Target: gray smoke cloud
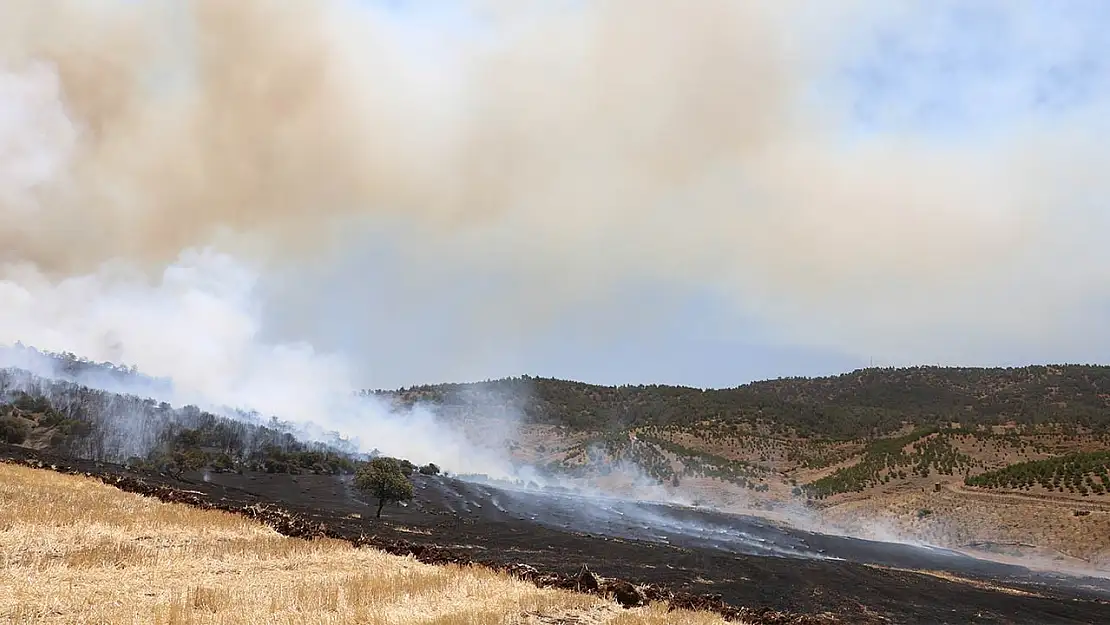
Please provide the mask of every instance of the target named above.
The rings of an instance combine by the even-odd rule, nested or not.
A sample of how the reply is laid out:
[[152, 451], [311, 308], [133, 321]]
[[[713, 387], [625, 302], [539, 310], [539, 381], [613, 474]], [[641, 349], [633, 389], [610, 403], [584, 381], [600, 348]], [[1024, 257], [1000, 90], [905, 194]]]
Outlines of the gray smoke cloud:
[[[453, 310], [491, 341], [506, 321], [517, 336], [533, 332], [568, 307], [598, 299], [623, 281], [644, 280], [710, 289], [733, 302], [738, 312], [769, 321], [777, 339], [895, 357], [968, 362], [983, 359], [1015, 337], [1058, 354], [1087, 354], [1110, 339], [1098, 328], [1076, 332], [1110, 297], [1101, 231], [1107, 100], [1097, 88], [1087, 103], [1051, 117], [1016, 116], [1003, 132], [960, 141], [901, 130], [846, 136], [852, 103], [835, 92], [815, 89], [881, 27], [903, 26], [935, 10], [877, 3], [601, 1], [588, 3], [458, 2], [475, 20], [426, 50], [387, 12], [368, 3], [329, 1], [307, 3], [14, 0], [0, 6], [0, 298], [0, 340], [123, 362], [236, 403], [261, 401], [304, 416], [320, 413], [318, 397], [348, 390], [364, 378], [349, 362], [305, 344], [263, 339], [265, 311], [257, 284], [282, 266], [329, 263], [335, 250], [365, 243], [352, 233], [365, 226], [393, 237], [400, 274], [416, 283], [444, 275], [500, 275], [504, 284]], [[291, 301], [304, 291], [293, 284], [282, 295]]]

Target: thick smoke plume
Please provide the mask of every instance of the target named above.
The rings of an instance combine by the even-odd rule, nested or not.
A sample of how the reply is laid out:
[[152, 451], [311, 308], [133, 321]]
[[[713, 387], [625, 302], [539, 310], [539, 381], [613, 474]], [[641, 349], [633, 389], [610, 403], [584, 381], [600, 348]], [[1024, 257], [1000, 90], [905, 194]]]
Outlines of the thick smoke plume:
[[600, 281], [638, 274], [716, 284], [762, 306], [847, 305], [877, 288], [880, 308], [913, 299], [897, 282], [912, 281], [917, 292], [963, 294], [1004, 270], [1035, 269], [1025, 250], [1080, 234], [1058, 222], [1105, 183], [1094, 165], [1102, 153], [1102, 99], [1051, 124], [1027, 120], [1006, 136], [968, 144], [936, 142], [909, 133], [886, 133], [849, 141], [844, 135], [845, 103], [828, 92], [815, 104], [813, 86], [851, 51], [851, 38], [900, 14], [877, 3], [855, 2], [819, 10], [803, 3], [695, 3], [611, 0], [568, 6], [539, 3], [464, 2], [482, 19], [442, 53], [408, 44], [403, 29], [371, 3], [160, 2], [16, 0], [0, 9], [4, 157], [1, 237], [6, 260], [32, 263], [54, 276], [85, 274], [119, 258], [161, 267], [186, 249], [221, 241], [238, 255], [282, 256], [321, 249], [338, 218], [395, 217], [446, 237], [470, 230], [530, 271], [559, 270]]
[[897, 354], [973, 356], [1016, 335], [1067, 347], [1097, 344], [1088, 334], [1081, 343], [1066, 330], [1110, 295], [1099, 229], [1088, 220], [1109, 182], [1098, 170], [1105, 154], [1105, 97], [1049, 118], [1020, 116], [1003, 135], [951, 142], [909, 132], [850, 133], [851, 99], [819, 87], [879, 27], [914, 19], [913, 10], [880, 3], [601, 1], [585, 3], [464, 2], [450, 41], [421, 46], [390, 11], [362, 2], [8, 0], [0, 10], [0, 340], [132, 364], [220, 401], [332, 425], [338, 417], [326, 399], [352, 390], [360, 372], [311, 346], [264, 342], [256, 281], [274, 265], [317, 261], [354, 224], [393, 229], [411, 274], [446, 266], [510, 272], [521, 279], [487, 308], [526, 317], [604, 290], [623, 279], [659, 280], [714, 288], [791, 339]]

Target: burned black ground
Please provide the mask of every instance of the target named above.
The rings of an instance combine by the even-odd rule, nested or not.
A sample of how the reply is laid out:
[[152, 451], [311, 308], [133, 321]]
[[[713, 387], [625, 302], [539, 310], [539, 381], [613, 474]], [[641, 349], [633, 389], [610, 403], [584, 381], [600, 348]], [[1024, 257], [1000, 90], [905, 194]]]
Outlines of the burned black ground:
[[[527, 563], [551, 580], [565, 580], [584, 564], [599, 575], [649, 585], [649, 594], [708, 606], [716, 594], [725, 605], [742, 606], [748, 619], [767, 609], [797, 614], [834, 614], [845, 622], [941, 623], [1110, 623], [1110, 584], [1100, 580], [1055, 577], [982, 561], [967, 562], [947, 554], [923, 552], [912, 548], [787, 531], [757, 520], [686, 509], [651, 509], [659, 518], [695, 521], [702, 527], [731, 526], [759, 539], [712, 545], [716, 533], [662, 533], [648, 524], [626, 522], [624, 528], [607, 516], [593, 522], [593, 531], [583, 532], [573, 505], [599, 508], [605, 505], [587, 500], [540, 498], [540, 502], [528, 501], [534, 495], [509, 492], [441, 477], [415, 476], [416, 498], [407, 506], [390, 506], [379, 521], [344, 478], [318, 475], [236, 474], [185, 475], [185, 479], [74, 459], [44, 456], [19, 447], [0, 446], [0, 458], [87, 473], [124, 488], [196, 505], [234, 510], [262, 517], [284, 533], [296, 535], [316, 532], [392, 551], [413, 553], [427, 562], [470, 561], [502, 568]], [[805, 546], [798, 551], [824, 556], [837, 555], [843, 560], [756, 554], [764, 541]], [[898, 569], [948, 570], [970, 580], [966, 583]], [[782, 616], [785, 622], [801, 622], [798, 616]], [[769, 613], [763, 623], [780, 617]]]

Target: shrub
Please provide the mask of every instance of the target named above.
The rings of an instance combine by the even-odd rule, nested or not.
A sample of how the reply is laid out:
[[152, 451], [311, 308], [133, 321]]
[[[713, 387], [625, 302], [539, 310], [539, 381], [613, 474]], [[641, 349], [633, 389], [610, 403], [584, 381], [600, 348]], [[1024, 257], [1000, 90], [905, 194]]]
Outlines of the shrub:
[[10, 444], [21, 444], [25, 442], [30, 433], [30, 428], [25, 420], [20, 418], [11, 416], [0, 417], [0, 441]]
[[65, 417], [52, 409], [44, 412], [38, 419], [38, 424], [42, 427], [46, 427], [48, 428], [60, 425], [65, 419]]
[[92, 432], [92, 426], [87, 422], [79, 420], [70, 419], [66, 419], [60, 422], [60, 427], [65, 435], [80, 439], [89, 436]]
[[423, 475], [438, 475], [441, 471], [439, 467], [433, 463], [428, 464], [419, 468], [419, 472]]
[[14, 402], [15, 407], [25, 412], [40, 413], [46, 413], [52, 409], [49, 399], [41, 395], [32, 395], [21, 391]]
[[218, 453], [212, 460], [212, 467], [218, 471], [226, 472], [231, 470], [234, 466], [234, 460], [226, 453]]

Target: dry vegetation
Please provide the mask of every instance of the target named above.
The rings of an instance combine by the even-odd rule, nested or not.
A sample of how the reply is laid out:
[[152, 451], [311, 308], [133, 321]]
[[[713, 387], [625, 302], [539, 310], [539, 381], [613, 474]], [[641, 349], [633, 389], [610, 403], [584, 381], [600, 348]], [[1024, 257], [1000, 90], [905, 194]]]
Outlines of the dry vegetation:
[[[835, 525], [867, 537], [917, 539], [944, 546], [1025, 557], [1027, 563], [1045, 563], [1054, 567], [1110, 570], [1110, 492], [1096, 488], [1086, 495], [1080, 490], [1071, 491], [1062, 479], [1060, 488], [1048, 490], [1037, 483], [1008, 489], [1005, 480], [990, 489], [964, 483], [967, 479], [1003, 468], [1014, 474], [1023, 462], [1065, 458], [1078, 452], [1093, 453], [1105, 462], [1106, 434], [1089, 433], [1054, 434], [1051, 427], [1025, 432], [1011, 427], [988, 431], [903, 429], [900, 437], [847, 441], [792, 440], [719, 431], [720, 424], [706, 422], [695, 428], [644, 428], [637, 431], [641, 445], [658, 445], [659, 463], [640, 463], [662, 476], [662, 487], [684, 498], [725, 510], [750, 511], [788, 521], [801, 505]], [[690, 459], [721, 463], [712, 458], [749, 464], [765, 471], [753, 475], [750, 486], [736, 483], [712, 472], [690, 472]], [[1071, 475], [1075, 483], [1102, 484], [1105, 479], [1091, 473]], [[807, 497], [806, 488], [815, 484], [830, 487], [818, 498]], [[668, 450], [667, 444], [677, 445], [683, 453], [681, 458]], [[669, 479], [668, 470], [681, 477], [677, 486]], [[627, 452], [627, 438], [610, 437], [622, 444]], [[934, 490], [938, 482], [944, 485], [941, 493]]]
[[899, 492], [880, 492], [824, 510], [826, 517], [848, 528], [853, 526], [865, 531], [881, 528], [941, 545], [958, 548], [988, 548], [992, 552], [1032, 558], [1027, 564], [1040, 563], [1058, 568], [1095, 568], [1106, 570], [1110, 567], [1110, 548], [1106, 545], [1110, 532], [1110, 509], [1094, 502], [1067, 505], [1061, 502], [1002, 494], [967, 491], [954, 479], [937, 492], [932, 489], [909, 489]]
[[478, 567], [436, 567], [331, 540], [306, 541], [285, 537], [244, 517], [164, 503], [114, 489], [95, 480], [0, 464], [0, 622], [68, 624], [103, 623], [212, 624], [229, 625], [265, 623], [376, 623], [456, 625], [568, 623], [626, 625], [677, 623], [704, 625], [724, 623], [717, 615], [671, 612], [659, 604], [627, 612], [597, 597], [537, 587]]

